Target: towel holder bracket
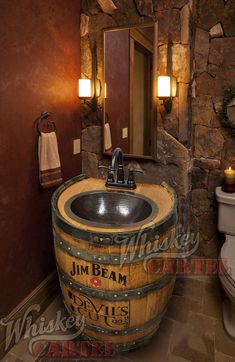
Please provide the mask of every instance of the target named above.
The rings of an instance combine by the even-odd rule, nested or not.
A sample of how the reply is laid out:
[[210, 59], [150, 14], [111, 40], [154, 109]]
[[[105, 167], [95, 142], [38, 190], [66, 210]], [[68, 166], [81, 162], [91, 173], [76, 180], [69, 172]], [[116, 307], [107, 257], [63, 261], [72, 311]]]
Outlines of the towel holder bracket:
[[[42, 112], [40, 116], [38, 117], [37, 122], [37, 131], [39, 136], [41, 135], [40, 126], [41, 122], [51, 116], [52, 112]], [[52, 132], [53, 131], [56, 131], [56, 126], [54, 122], [50, 120], [48, 120], [47, 123], [48, 130], [50, 130], [52, 126], [53, 128]]]

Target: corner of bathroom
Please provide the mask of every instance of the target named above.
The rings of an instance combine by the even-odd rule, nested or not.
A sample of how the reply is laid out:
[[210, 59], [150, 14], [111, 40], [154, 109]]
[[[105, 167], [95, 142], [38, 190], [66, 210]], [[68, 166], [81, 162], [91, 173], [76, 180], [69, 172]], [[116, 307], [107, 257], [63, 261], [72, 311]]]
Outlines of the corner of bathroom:
[[0, 359], [5, 362], [81, 361], [184, 362], [235, 362], [235, 49], [235, 0], [32, 0], [2, 0], [0, 4], [1, 66], [0, 93], [1, 114], [0, 151], [1, 160], [0, 185], [1, 240]]

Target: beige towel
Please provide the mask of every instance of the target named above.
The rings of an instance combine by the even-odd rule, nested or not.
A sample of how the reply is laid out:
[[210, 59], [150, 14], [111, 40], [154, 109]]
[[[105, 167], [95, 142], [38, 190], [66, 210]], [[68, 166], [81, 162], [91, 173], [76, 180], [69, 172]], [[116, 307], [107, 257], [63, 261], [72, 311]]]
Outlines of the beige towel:
[[57, 139], [55, 131], [50, 133], [42, 133], [39, 137], [38, 147], [39, 167], [39, 178], [41, 186], [45, 188], [51, 187], [59, 184], [62, 182], [60, 158], [59, 157]]
[[109, 123], [105, 123], [104, 128], [104, 143], [105, 151], [107, 151], [111, 149], [112, 147], [112, 145], [111, 132]]

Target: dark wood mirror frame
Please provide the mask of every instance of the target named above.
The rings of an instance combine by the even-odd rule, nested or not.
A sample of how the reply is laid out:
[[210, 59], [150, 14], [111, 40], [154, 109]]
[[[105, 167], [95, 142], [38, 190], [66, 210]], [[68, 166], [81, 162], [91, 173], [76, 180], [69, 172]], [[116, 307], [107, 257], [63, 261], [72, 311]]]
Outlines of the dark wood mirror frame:
[[[107, 32], [111, 32], [128, 29], [132, 30], [136, 28], [153, 27], [154, 29], [154, 45], [152, 61], [152, 83], [151, 87], [152, 87], [151, 97], [152, 101], [150, 119], [150, 127], [149, 134], [151, 134], [151, 138], [150, 155], [140, 155], [136, 154], [124, 153], [125, 158], [129, 158], [143, 160], [149, 160], [156, 161], [157, 159], [157, 105], [156, 91], [157, 73], [157, 67], [158, 45], [158, 22], [149, 22], [151, 23], [136, 24], [136, 25], [107, 28], [103, 28], [103, 72], [104, 72], [102, 88], [103, 100], [103, 126], [102, 130], [103, 142], [103, 155], [108, 156], [112, 155], [112, 151], [105, 151], [104, 134], [104, 129], [106, 121], [105, 102], [105, 35]], [[131, 108], [128, 112], [132, 112]]]

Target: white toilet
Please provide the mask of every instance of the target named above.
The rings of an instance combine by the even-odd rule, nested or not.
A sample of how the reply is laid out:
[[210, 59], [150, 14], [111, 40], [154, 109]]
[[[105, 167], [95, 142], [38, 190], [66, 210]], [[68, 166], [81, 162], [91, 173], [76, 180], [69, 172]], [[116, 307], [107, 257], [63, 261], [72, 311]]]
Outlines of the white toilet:
[[223, 192], [221, 187], [216, 187], [216, 195], [218, 203], [218, 228], [220, 232], [225, 233], [226, 237], [225, 243], [223, 244], [220, 255], [222, 266], [223, 264], [223, 273], [219, 273], [219, 276], [227, 297], [223, 304], [223, 316], [224, 326], [228, 334], [235, 339], [235, 193], [227, 193]]

